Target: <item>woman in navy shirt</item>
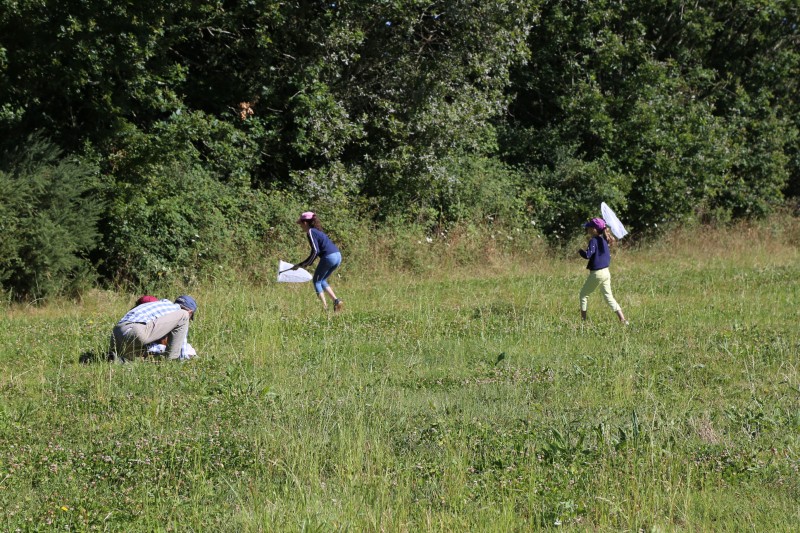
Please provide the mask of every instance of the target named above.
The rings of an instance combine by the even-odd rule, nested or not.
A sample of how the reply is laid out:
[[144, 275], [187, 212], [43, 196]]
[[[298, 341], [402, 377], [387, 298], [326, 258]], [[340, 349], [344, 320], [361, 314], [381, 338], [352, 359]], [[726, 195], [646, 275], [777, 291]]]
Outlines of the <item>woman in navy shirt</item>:
[[337, 247], [323, 231], [317, 215], [309, 211], [301, 214], [297, 222], [303, 229], [308, 239], [311, 249], [310, 255], [303, 261], [293, 266], [292, 270], [311, 265], [318, 256], [320, 260], [312, 279], [317, 294], [323, 303], [323, 307], [327, 310], [327, 302], [324, 294], [327, 293], [334, 302], [334, 311], [341, 311], [343, 307], [343, 301], [337, 297], [327, 281], [328, 277], [334, 272], [341, 262], [341, 253]]
[[603, 218], [594, 218], [583, 225], [590, 239], [586, 250], [579, 250], [580, 256], [588, 260], [587, 268], [591, 271], [580, 292], [580, 300], [581, 318], [585, 321], [587, 317], [588, 297], [593, 291], [599, 287], [602, 295], [609, 306], [617, 315], [621, 323], [628, 324], [621, 308], [614, 298], [611, 289], [611, 278], [609, 269], [610, 263], [610, 245], [614, 240]]

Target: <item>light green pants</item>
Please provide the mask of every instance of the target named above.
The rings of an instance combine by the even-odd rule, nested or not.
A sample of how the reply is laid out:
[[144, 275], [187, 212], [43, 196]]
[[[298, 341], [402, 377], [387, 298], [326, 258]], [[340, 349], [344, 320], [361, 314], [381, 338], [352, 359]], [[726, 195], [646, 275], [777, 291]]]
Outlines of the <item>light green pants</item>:
[[591, 272], [580, 291], [580, 307], [581, 311], [587, 311], [588, 305], [588, 298], [591, 293], [599, 287], [601, 292], [607, 303], [615, 313], [620, 307], [613, 296], [611, 288], [611, 278], [609, 268], [592, 271]]

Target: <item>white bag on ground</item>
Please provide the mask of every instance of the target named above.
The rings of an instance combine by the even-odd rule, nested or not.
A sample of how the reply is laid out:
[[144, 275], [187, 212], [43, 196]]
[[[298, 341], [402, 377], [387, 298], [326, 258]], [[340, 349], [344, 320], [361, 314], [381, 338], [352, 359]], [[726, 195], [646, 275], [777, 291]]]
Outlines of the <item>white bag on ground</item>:
[[295, 270], [289, 270], [292, 268], [293, 264], [280, 260], [279, 262], [277, 282], [300, 283], [310, 281], [313, 276], [309, 272], [302, 268]]
[[[150, 355], [164, 355], [166, 352], [166, 345], [158, 343], [152, 343], [147, 346], [147, 353]], [[184, 348], [184, 355], [186, 359], [189, 359], [197, 356], [197, 352], [192, 346], [191, 344], [187, 343]]]
[[607, 225], [617, 239], [621, 239], [628, 234], [628, 233], [612, 209], [603, 201], [601, 204], [601, 214]]

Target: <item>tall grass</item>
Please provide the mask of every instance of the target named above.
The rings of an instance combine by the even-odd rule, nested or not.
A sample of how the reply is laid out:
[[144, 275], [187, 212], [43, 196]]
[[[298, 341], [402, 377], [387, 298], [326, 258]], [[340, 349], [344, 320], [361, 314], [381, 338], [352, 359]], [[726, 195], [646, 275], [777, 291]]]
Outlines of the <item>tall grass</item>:
[[408, 254], [427, 268], [345, 263], [333, 284], [348, 306], [344, 314], [323, 314], [309, 285], [238, 285], [212, 281], [191, 290], [202, 306], [189, 338], [202, 356], [188, 363], [78, 364], [82, 352], [103, 353], [111, 327], [133, 298], [106, 292], [89, 293], [80, 303], [62, 302], [43, 308], [8, 307], [0, 323], [0, 529], [272, 531], [277, 530], [521, 530], [557, 527], [610, 530], [796, 530], [800, 525], [800, 395], [798, 313], [798, 222], [785, 218], [760, 225], [673, 232], [652, 246], [619, 249], [612, 263], [613, 287], [633, 326], [623, 329], [598, 297], [590, 299], [590, 322], [580, 324], [576, 297], [585, 275], [583, 260], [544, 254], [506, 254], [491, 245], [472, 263], [449, 253], [446, 239]]

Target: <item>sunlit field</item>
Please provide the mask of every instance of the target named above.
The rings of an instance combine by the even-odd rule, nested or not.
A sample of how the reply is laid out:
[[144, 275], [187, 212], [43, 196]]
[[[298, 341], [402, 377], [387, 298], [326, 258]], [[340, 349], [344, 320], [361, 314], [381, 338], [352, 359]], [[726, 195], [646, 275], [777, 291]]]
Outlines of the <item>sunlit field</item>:
[[675, 234], [649, 247], [619, 249], [612, 262], [612, 285], [632, 325], [622, 327], [597, 293], [589, 301], [589, 323], [579, 322], [578, 293], [586, 273], [584, 261], [576, 257], [492, 257], [482, 265], [399, 272], [345, 263], [332, 283], [347, 305], [342, 314], [323, 313], [309, 285], [208, 283], [190, 290], [201, 307], [188, 335], [201, 356], [187, 363], [147, 362], [119, 365], [79, 359], [104, 352], [110, 329], [137, 295], [94, 291], [78, 303], [56, 302], [42, 308], [6, 307], [0, 321], [0, 530], [233, 531], [451, 531], [536, 529], [789, 531], [800, 528], [800, 257], [796, 229], [775, 224]]

